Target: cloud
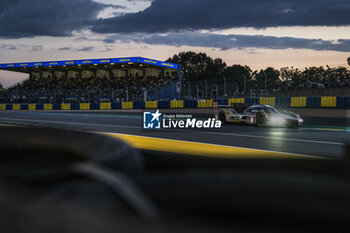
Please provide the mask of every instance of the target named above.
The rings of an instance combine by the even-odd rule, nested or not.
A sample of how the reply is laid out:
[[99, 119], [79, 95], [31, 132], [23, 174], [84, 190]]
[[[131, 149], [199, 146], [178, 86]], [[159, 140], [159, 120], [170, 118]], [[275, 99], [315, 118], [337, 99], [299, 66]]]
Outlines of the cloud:
[[156, 34], [144, 34], [138, 33], [129, 35], [121, 34], [114, 37], [109, 36], [105, 39], [109, 41], [117, 40], [126, 43], [133, 41], [133, 42], [142, 43], [153, 45], [185, 46], [207, 47], [212, 48], [218, 48], [222, 50], [226, 50], [235, 48], [239, 49], [246, 48], [280, 49], [296, 49], [325, 50], [344, 52], [350, 52], [350, 40], [342, 40], [332, 41], [317, 39], [308, 39], [288, 37], [280, 37], [256, 35], [253, 36], [249, 35], [226, 35], [210, 33], [190, 32], [181, 32], [179, 33], [169, 33], [164, 35]]
[[88, 46], [84, 47], [76, 50], [78, 51], [89, 52], [94, 50], [94, 46]]
[[31, 52], [32, 51], [39, 51], [43, 50], [43, 46], [41, 45], [36, 45], [32, 46]]
[[111, 38], [107, 38], [103, 39], [103, 42], [109, 44], [111, 44], [115, 42], [115, 40]]
[[1, 45], [0, 48], [2, 49], [13, 50], [17, 50], [18, 49], [15, 45], [5, 44], [3, 45]]
[[104, 4], [95, 2], [92, 0], [53, 0], [49, 1], [45, 0], [0, 0], [0, 38], [17, 38], [41, 36], [71, 36], [73, 31], [80, 30], [89, 26], [92, 25], [98, 14], [104, 9], [108, 7], [121, 8], [121, 6]]
[[209, 0], [154, 0], [149, 8], [137, 13], [129, 13], [116, 17], [104, 19], [99, 19], [92, 28], [93, 32], [104, 33], [117, 33], [146, 32], [150, 33], [186, 30], [213, 29], [221, 29], [239, 27], [251, 27], [260, 28], [282, 26], [339, 26], [350, 25], [350, 1], [346, 0], [286, 0], [282, 1], [278, 0], [215, 0], [217, 1]]
[[69, 51], [73, 48], [69, 47], [63, 47], [58, 49], [60, 51]]

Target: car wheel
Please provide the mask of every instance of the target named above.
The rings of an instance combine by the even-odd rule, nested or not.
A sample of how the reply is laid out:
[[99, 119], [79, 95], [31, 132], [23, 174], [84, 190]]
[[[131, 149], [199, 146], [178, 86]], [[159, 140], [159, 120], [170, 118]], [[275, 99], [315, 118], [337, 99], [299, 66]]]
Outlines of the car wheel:
[[221, 124], [226, 124], [226, 116], [225, 112], [220, 112], [219, 116], [219, 120], [223, 123]]
[[258, 127], [262, 127], [266, 126], [267, 119], [265, 114], [263, 113], [257, 113], [256, 118], [256, 124]]

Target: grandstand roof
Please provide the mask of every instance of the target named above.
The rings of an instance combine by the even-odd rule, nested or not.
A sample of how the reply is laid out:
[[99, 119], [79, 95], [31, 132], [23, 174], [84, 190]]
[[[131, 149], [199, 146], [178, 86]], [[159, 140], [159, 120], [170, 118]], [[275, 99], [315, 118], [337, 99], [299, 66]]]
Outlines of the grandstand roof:
[[42, 70], [51, 70], [55, 68], [62, 68], [69, 69], [69, 67], [80, 68], [86, 68], [99, 67], [103, 66], [106, 68], [114, 66], [120, 64], [124, 66], [128, 66], [132, 67], [136, 64], [147, 67], [154, 66], [173, 69], [178, 69], [179, 65], [147, 58], [139, 57], [124, 57], [122, 58], [108, 58], [94, 59], [72, 60], [55, 61], [35, 62], [9, 63], [0, 64], [0, 69], [20, 72], [29, 73]]

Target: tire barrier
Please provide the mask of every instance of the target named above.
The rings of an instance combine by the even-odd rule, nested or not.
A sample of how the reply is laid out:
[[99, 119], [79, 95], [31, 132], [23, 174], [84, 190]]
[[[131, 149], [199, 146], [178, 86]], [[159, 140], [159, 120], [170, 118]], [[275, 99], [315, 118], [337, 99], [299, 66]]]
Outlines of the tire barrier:
[[198, 108], [212, 108], [213, 104], [213, 99], [200, 99], [202, 100], [198, 100], [197, 105]]
[[272, 97], [250, 98], [211, 99], [191, 100], [152, 101], [140, 102], [121, 102], [113, 103], [109, 102], [95, 103], [82, 103], [42, 104], [43, 103], [35, 104], [0, 104], [0, 110], [76, 110], [100, 110], [123, 109], [161, 109], [204, 108], [212, 108], [213, 102], [217, 102], [220, 105], [230, 105], [234, 103], [244, 103], [248, 105], [261, 104], [265, 104], [273, 106], [286, 108], [290, 107], [297, 108], [329, 108], [350, 109], [350, 96], [340, 96], [336, 97], [332, 96], [324, 96], [320, 97]]
[[257, 104], [261, 103], [260, 102], [260, 98], [245, 98], [245, 102], [243, 102], [249, 106]]
[[135, 102], [134, 101], [133, 106], [132, 108], [130, 103], [130, 106], [131, 108], [129, 109], [145, 109], [145, 102]]
[[146, 109], [157, 109], [158, 107], [158, 101], [146, 101], [145, 106]]
[[[275, 105], [279, 107], [291, 107], [292, 105], [292, 99], [288, 97], [278, 97], [280, 98], [275, 98]], [[305, 106], [306, 104], [306, 99], [305, 101]], [[304, 98], [306, 97], [301, 97]]]
[[196, 100], [184, 100], [184, 108], [196, 108], [198, 107], [197, 102]]
[[80, 106], [80, 110], [90, 110], [90, 104], [88, 103], [80, 103], [79, 108]]
[[275, 106], [275, 102], [276, 98], [274, 97], [261, 97], [260, 100], [260, 104]]
[[43, 110], [53, 110], [53, 104], [44, 104]]
[[158, 108], [161, 109], [169, 109], [170, 107], [170, 101], [158, 101]]
[[20, 104], [13, 104], [12, 106], [12, 110], [20, 110], [21, 109]]
[[307, 97], [292, 97], [291, 100], [290, 106], [293, 107], [306, 107], [307, 99]]
[[100, 103], [100, 110], [111, 110], [111, 103], [109, 103], [103, 102], [105, 103]]
[[170, 107], [173, 108], [184, 108], [184, 101], [182, 100], [172, 100], [170, 104]]
[[337, 105], [336, 97], [324, 96], [326, 97], [321, 97], [321, 107], [336, 107]]
[[[243, 98], [230, 98], [232, 99], [228, 99], [228, 105], [231, 105], [233, 103], [245, 103], [245, 99]], [[220, 103], [219, 104], [220, 106]]]
[[61, 104], [61, 110], [71, 110], [71, 104]]
[[133, 102], [122, 102], [122, 109], [133, 109], [134, 105], [133, 107]]
[[36, 110], [36, 104], [29, 104], [28, 106], [28, 110]]
[[307, 101], [306, 107], [313, 108], [317, 108], [321, 107], [321, 97], [309, 97], [308, 96]]

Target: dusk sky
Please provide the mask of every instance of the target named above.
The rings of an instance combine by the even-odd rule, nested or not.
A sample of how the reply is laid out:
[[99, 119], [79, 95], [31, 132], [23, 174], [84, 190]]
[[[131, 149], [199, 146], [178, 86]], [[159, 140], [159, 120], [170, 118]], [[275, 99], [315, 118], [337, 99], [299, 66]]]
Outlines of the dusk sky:
[[[142, 56], [160, 60], [164, 60], [182, 51], [204, 52], [215, 58], [220, 57], [229, 65], [236, 64], [249, 65], [253, 70], [271, 66], [277, 68], [292, 66], [302, 68], [309, 66], [347, 66], [346, 58], [350, 56], [350, 0], [201, 0], [56, 0], [0, 0], [0, 63], [92, 58], [103, 58], [133, 56]], [[21, 74], [1, 71], [0, 82], [7, 87], [28, 76]]]

